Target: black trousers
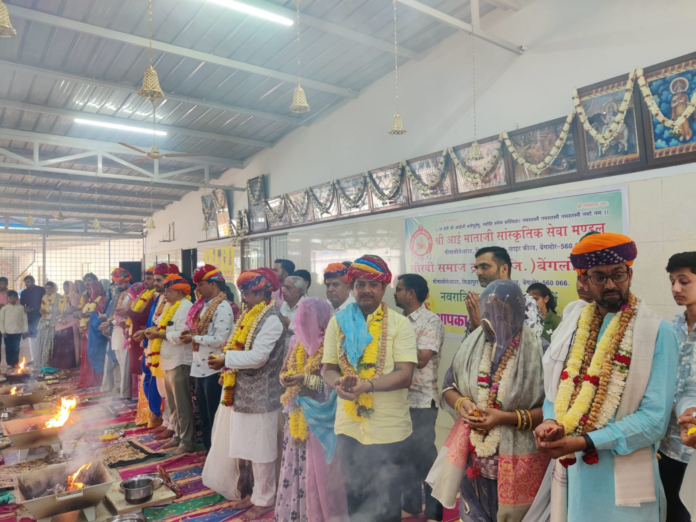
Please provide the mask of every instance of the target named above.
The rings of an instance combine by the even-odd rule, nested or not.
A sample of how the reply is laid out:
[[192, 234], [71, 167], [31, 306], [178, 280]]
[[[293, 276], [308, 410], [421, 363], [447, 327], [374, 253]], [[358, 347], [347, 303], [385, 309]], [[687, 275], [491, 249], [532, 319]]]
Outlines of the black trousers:
[[660, 459], [658, 462], [660, 476], [665, 492], [667, 504], [667, 522], [690, 522], [691, 518], [690, 514], [681, 501], [679, 495], [687, 464], [671, 458], [660, 452]]
[[425, 519], [441, 521], [443, 517], [443, 508], [440, 502], [432, 497], [432, 488], [424, 481], [437, 457], [437, 450], [435, 444], [435, 427], [438, 411], [433, 403], [430, 408], [411, 408], [410, 412], [413, 428], [413, 432], [405, 442], [402, 468], [403, 472], [402, 486], [403, 500], [403, 511], [416, 516], [422, 512], [423, 486], [425, 491]]
[[199, 409], [199, 416], [201, 420], [201, 428], [204, 446], [206, 450], [210, 450], [212, 443], [211, 444], [212, 429], [217, 409], [221, 399], [222, 387], [219, 383], [220, 374], [214, 374], [210, 376], [201, 378], [195, 378], [195, 386], [196, 398]]
[[348, 511], [351, 522], [401, 522], [401, 482], [399, 478], [400, 469], [398, 464], [400, 457], [404, 450], [404, 441], [390, 444], [382, 444], [364, 445], [351, 437], [338, 434], [338, 447], [347, 496]]
[[4, 339], [5, 343], [6, 358], [6, 362], [8, 366], [16, 366], [19, 362], [20, 345], [22, 333], [18, 334], [7, 334]]

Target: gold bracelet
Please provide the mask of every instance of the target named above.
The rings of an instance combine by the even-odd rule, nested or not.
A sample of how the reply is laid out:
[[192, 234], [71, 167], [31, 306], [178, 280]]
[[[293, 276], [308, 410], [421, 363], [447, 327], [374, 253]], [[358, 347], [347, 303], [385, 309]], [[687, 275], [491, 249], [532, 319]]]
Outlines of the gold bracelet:
[[461, 397], [455, 402], [454, 409], [457, 413], [458, 413], [462, 404], [465, 399], [462, 397]]
[[517, 413], [518, 422], [516, 428], [517, 430], [521, 430], [522, 418], [520, 411], [521, 410], [515, 410], [516, 415]]
[[527, 431], [531, 431], [533, 428], [533, 419], [529, 410], [525, 410], [526, 413], [528, 417], [529, 422], [529, 426], [527, 430]]

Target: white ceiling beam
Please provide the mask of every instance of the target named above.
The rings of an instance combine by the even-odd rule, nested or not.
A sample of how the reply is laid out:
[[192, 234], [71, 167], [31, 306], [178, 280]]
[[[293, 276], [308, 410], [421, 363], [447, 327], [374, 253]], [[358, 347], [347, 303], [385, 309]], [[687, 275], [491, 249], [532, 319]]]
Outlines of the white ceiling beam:
[[493, 6], [501, 9], [508, 10], [518, 11], [522, 8], [518, 0], [486, 0], [487, 3]]
[[[16, 141], [23, 141], [56, 146], [55, 145], [92, 151], [107, 152], [137, 157], [137, 153], [122, 146], [117, 143], [78, 138], [10, 129], [0, 128], [0, 138]], [[238, 160], [206, 156], [175, 158], [178, 161], [195, 164], [208, 164], [230, 168], [243, 169], [245, 163]], [[160, 149], [161, 154], [177, 154], [182, 152]]]
[[[160, 202], [153, 202], [151, 207], [150, 203], [145, 201], [141, 202], [125, 202], [110, 195], [98, 190], [99, 204], [128, 209], [146, 209], [163, 210], [167, 205]], [[44, 203], [68, 206], [73, 205], [94, 205], [94, 201], [89, 199], [77, 199], [61, 197], [56, 193], [54, 197], [42, 197], [32, 193], [32, 201], [36, 201], [39, 206], [43, 206]], [[0, 194], [0, 199], [17, 198], [26, 198], [26, 195], [9, 194], [1, 191], [3, 189], [15, 189], [19, 187], [0, 181]], [[33, 188], [25, 184], [21, 189], [28, 190]], [[94, 191], [91, 191], [91, 196], [94, 197]], [[108, 201], [102, 198], [105, 197], [109, 197]]]
[[[120, 42], [148, 49], [150, 45], [149, 39], [65, 18], [34, 10], [13, 5], [8, 5], [9, 15], [58, 27]], [[297, 82], [296, 75], [285, 73], [267, 68], [182, 47], [153, 40], [152, 45], [153, 49], [167, 53], [197, 60], [206, 63], [210, 63], [276, 79], [293, 84]], [[358, 92], [354, 90], [318, 81], [303, 78], [302, 82], [304, 86], [349, 98], [358, 98]]]
[[[83, 112], [26, 103], [0, 98], [0, 107], [52, 115], [70, 118], [76, 118], [103, 123], [126, 125], [144, 129], [149, 131], [153, 126], [147, 122]], [[158, 124], [157, 129], [168, 133], [167, 139], [172, 137], [168, 135], [181, 135], [245, 145], [263, 148], [271, 148], [272, 144], [270, 142], [206, 132], [179, 127], [169, 126]], [[126, 133], [131, 131], [121, 131]]]
[[[0, 173], [4, 175], [22, 175], [30, 176], [38, 180], [47, 180], [61, 182], [90, 183], [95, 181], [95, 177], [92, 173], [87, 180], [84, 176], [62, 173], [42, 172], [32, 171], [25, 174], [19, 174], [16, 172], [7, 172], [0, 169]], [[163, 182], [152, 184], [143, 178], [133, 180], [127, 180], [109, 179], [108, 181], [100, 180], [106, 183], [134, 187], [150, 188], [151, 186], [156, 189], [168, 190], [187, 191], [192, 190], [188, 188]]]
[[468, 33], [480, 39], [519, 55], [524, 53], [523, 46], [518, 45], [508, 41], [480, 28], [473, 30], [472, 25], [462, 21], [452, 16], [430, 7], [416, 0], [395, 0], [401, 3], [436, 19], [441, 22], [454, 28]]
[[[110, 82], [48, 69], [29, 66], [8, 61], [0, 60], [0, 67], [21, 72], [32, 73], [38, 75], [47, 76], [66, 81], [90, 85], [97, 87], [135, 94], [140, 87], [130, 85]], [[267, 119], [294, 125], [303, 125], [303, 119], [247, 108], [239, 106], [220, 103], [198, 98], [165, 93], [165, 98], [170, 101], [197, 105], [201, 107], [237, 113]]]
[[[102, 208], [94, 208], [94, 203], [84, 205], [77, 207], [64, 206], [60, 209], [58, 204], [52, 205], [48, 205], [44, 202], [38, 202], [34, 205], [30, 205], [13, 202], [7, 195], [0, 195], [0, 200], [10, 200], [0, 202], [4, 211], [7, 209], [25, 210], [31, 212], [35, 211], [42, 212], [61, 211], [65, 213], [76, 214], [99, 215], [109, 215], [116, 216], [121, 214], [121, 211], [117, 209], [111, 210], [106, 210]], [[146, 218], [151, 216], [151, 212], [136, 210], [127, 210], [129, 216]], [[110, 205], [107, 201], [98, 202], [97, 207], [104, 207]]]
[[[64, 185], [64, 186], [59, 183], [54, 186], [50, 185], [38, 185], [34, 184], [13, 182], [0, 180], [0, 187], [25, 190], [30, 189], [37, 191], [70, 194], [94, 195], [94, 189]], [[105, 189], [99, 189], [99, 194], [105, 196], [131, 198], [139, 198], [137, 199], [171, 202], [181, 200], [179, 196], [159, 194], [153, 191], [149, 192], [144, 191], [138, 192], [134, 192], [123, 190]], [[32, 174], [36, 179], [42, 179], [35, 174]], [[7, 175], [8, 173], [0, 172], [0, 175], [3, 174]], [[159, 207], [156, 202], [155, 207]], [[8, 174], [12, 176], [17, 174]]]

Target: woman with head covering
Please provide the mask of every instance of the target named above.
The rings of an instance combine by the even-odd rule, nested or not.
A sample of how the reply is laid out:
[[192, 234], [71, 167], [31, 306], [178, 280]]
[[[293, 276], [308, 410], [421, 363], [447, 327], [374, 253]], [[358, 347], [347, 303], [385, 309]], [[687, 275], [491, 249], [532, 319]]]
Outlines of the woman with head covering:
[[39, 368], [49, 366], [52, 355], [54, 339], [55, 329], [58, 317], [58, 309], [61, 297], [57, 292], [56, 284], [50, 281], [45, 284], [46, 292], [42, 298], [40, 310], [41, 316], [38, 326], [38, 333], [37, 344], [40, 350], [41, 356], [40, 360], [34, 362]]
[[80, 296], [76, 290], [75, 284], [70, 281], [65, 281], [63, 285], [63, 294], [59, 301], [55, 330], [52, 356], [49, 365], [61, 369], [74, 368], [79, 357], [79, 333], [77, 327], [77, 323], [73, 315], [79, 304]]
[[558, 328], [561, 321], [556, 312], [556, 298], [548, 287], [542, 283], [533, 283], [528, 287], [527, 292], [536, 302], [544, 321], [544, 330], [541, 337], [550, 343], [552, 333]]
[[280, 478], [275, 510], [276, 522], [290, 522], [298, 519], [321, 522], [347, 520], [346, 496], [338, 459], [332, 459], [337, 439], [333, 429], [336, 406], [336, 391], [324, 388], [321, 376], [321, 361], [323, 354], [323, 342], [325, 331], [332, 314], [331, 306], [323, 299], [311, 297], [301, 301], [291, 327], [294, 332], [281, 374], [281, 383], [287, 388], [281, 399], [286, 417]]
[[525, 516], [540, 486], [550, 459], [537, 451], [532, 429], [542, 422], [542, 407], [544, 396], [541, 340], [525, 323], [525, 301], [521, 290], [515, 282], [508, 280], [497, 280], [487, 286], [481, 297], [481, 326], [467, 338], [457, 352], [443, 384], [442, 407], [457, 420], [441, 453], [446, 452], [446, 458], [439, 458], [427, 480], [433, 487], [433, 495], [447, 507], [454, 507], [458, 485], [460, 491], [459, 514], [462, 522], [492, 522], [499, 520], [518, 522]]
[[80, 330], [83, 336], [79, 388], [88, 388], [101, 385], [106, 352], [106, 347], [108, 340], [99, 329], [100, 322], [99, 315], [103, 313], [107, 304], [107, 296], [103, 286], [100, 282], [96, 281], [90, 284], [90, 291], [84, 302], [81, 313]]

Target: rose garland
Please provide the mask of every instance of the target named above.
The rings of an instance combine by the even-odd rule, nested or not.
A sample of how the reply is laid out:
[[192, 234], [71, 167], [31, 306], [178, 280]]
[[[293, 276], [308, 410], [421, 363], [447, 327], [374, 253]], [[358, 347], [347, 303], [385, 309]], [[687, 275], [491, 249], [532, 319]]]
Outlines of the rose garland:
[[309, 195], [307, 190], [304, 190], [300, 200], [300, 205], [296, 207], [289, 195], [285, 194], [287, 208], [291, 216], [292, 220], [298, 222], [302, 221], [307, 214], [309, 210]]
[[[374, 313], [372, 321], [368, 327], [368, 332], [372, 335], [372, 340], [365, 349], [358, 363], [357, 369], [353, 368], [342, 348], [342, 344], [345, 336], [342, 332], [339, 349], [339, 365], [344, 376], [357, 374], [361, 381], [372, 381], [381, 377], [384, 370], [388, 329], [388, 307], [383, 301], [380, 307]], [[374, 410], [374, 400], [373, 393], [363, 393], [354, 401], [343, 400], [344, 410], [348, 416], [357, 422], [361, 422], [368, 418]]]
[[430, 182], [423, 182], [412, 170], [406, 161], [401, 162], [400, 167], [402, 167], [413, 184], [418, 190], [424, 196], [430, 193], [444, 181], [446, 172], [445, 166], [445, 162], [449, 149], [444, 149], [438, 161], [438, 173], [434, 180]]
[[[157, 338], [153, 340], [151, 348], [151, 359], [147, 366], [151, 369], [152, 376], [161, 377], [164, 375], [160, 365], [160, 353], [163, 339]], [[184, 299], [176, 302], [173, 306], [168, 302], [156, 330], [161, 333], [166, 331], [167, 326], [172, 325], [172, 320]]]
[[367, 179], [372, 193], [383, 205], [394, 199], [401, 188], [403, 178], [402, 175], [402, 169], [398, 168], [395, 176], [392, 177], [391, 183], [386, 192], [382, 190], [378, 183], [374, 179], [372, 173], [366, 172]]
[[666, 127], [673, 129], [674, 133], [681, 134], [681, 127], [691, 116], [696, 108], [696, 90], [692, 95], [691, 100], [682, 114], [675, 120], [665, 117], [656, 102], [645, 77], [643, 69], [639, 68], [636, 73], [638, 82], [641, 92], [649, 110], [653, 117]]
[[349, 208], [350, 209], [355, 209], [360, 207], [364, 198], [366, 193], [367, 185], [366, 175], [362, 174], [361, 183], [357, 191], [356, 195], [352, 197], [347, 194], [344, 189], [340, 181], [336, 180], [335, 184], [338, 190], [340, 197]]
[[131, 305], [131, 310], [136, 313], [141, 313], [145, 308], [147, 304], [155, 293], [157, 289], [153, 288], [141, 293], [138, 298]]
[[[192, 333], [198, 335], [206, 335], [208, 331], [209, 326], [218, 307], [226, 299], [226, 295], [224, 292], [220, 292], [209, 304], [209, 305], [202, 317], [199, 309], [196, 314], [193, 322]], [[199, 348], [199, 343], [192, 341], [192, 352], [198, 352]]]
[[577, 88], [573, 91], [573, 101], [575, 106], [575, 110], [584, 128], [597, 142], [603, 150], [607, 148], [611, 142], [618, 136], [617, 131], [624, 121], [630, 104], [636, 78], [636, 72], [635, 70], [630, 73], [625, 89], [625, 93], [617, 114], [609, 127], [605, 133], [600, 133], [594, 129], [590, 123], [578, 94]]
[[321, 203], [317, 196], [312, 188], [309, 188], [308, 191], [310, 195], [317, 210], [322, 214], [330, 214], [330, 209], [333, 204], [335, 197], [335, 191], [334, 182], [330, 182], [329, 185], [330, 191], [328, 203], [326, 204]]
[[504, 141], [506, 146], [517, 163], [521, 165], [538, 177], [556, 160], [562, 149], [568, 136], [575, 111], [573, 111], [567, 117], [562, 129], [561, 133], [546, 158], [537, 164], [532, 164], [523, 158], [517, 151], [509, 137], [507, 131], [501, 132], [500, 139]]
[[456, 171], [469, 181], [475, 185], [479, 185], [484, 177], [485, 178], [497, 163], [500, 157], [501, 145], [501, 141], [499, 139], [485, 164], [482, 167], [480, 171], [469, 167], [461, 162], [456, 155], [451, 147], [447, 149], [449, 155], [455, 167]]
[[[228, 342], [223, 349], [223, 353], [232, 350], [234, 351], [249, 350], [254, 339], [258, 324], [275, 305], [275, 300], [272, 300], [268, 305], [263, 301], [252, 308], [247, 312], [243, 309], [241, 314], [235, 325], [235, 329]], [[234, 398], [234, 389], [236, 385], [236, 369], [226, 368], [223, 369], [223, 392], [221, 404], [225, 406], [232, 406]]]

